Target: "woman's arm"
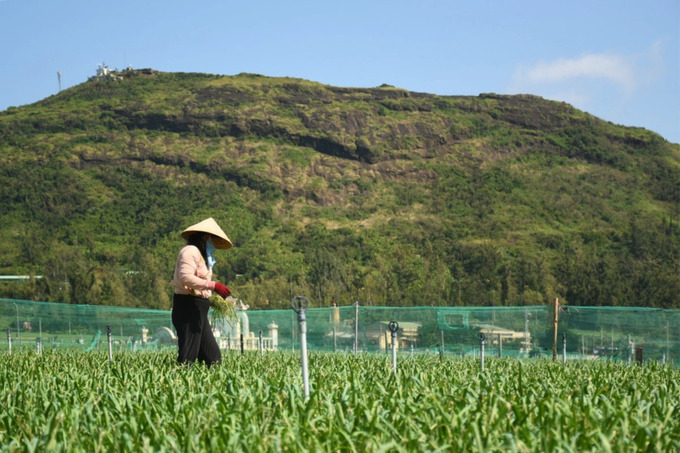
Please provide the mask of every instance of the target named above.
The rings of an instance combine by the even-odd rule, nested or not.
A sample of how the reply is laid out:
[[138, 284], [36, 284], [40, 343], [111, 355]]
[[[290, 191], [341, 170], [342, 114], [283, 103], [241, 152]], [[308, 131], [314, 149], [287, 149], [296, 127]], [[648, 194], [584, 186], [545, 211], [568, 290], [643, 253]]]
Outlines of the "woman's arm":
[[198, 248], [194, 246], [184, 246], [179, 254], [175, 275], [175, 280], [181, 286], [185, 287], [190, 290], [202, 291], [215, 289], [215, 282], [211, 281], [212, 276], [212, 272], [208, 270]]

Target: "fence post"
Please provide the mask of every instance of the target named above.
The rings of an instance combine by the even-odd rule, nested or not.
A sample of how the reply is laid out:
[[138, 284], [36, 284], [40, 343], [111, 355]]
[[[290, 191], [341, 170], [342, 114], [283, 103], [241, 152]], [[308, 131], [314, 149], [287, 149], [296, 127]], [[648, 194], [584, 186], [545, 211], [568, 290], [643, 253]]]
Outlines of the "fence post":
[[11, 333], [11, 329], [8, 328], [7, 331], [8, 350], [8, 353], [11, 357], [12, 353], [12, 342]]
[[354, 354], [357, 355], [358, 351], [358, 333], [359, 311], [359, 301], [355, 301], [355, 325], [354, 346]]
[[333, 352], [337, 352], [337, 330], [335, 322], [333, 325]]
[[584, 359], [585, 357], [586, 348], [585, 347], [585, 340], [584, 335], [581, 335], [581, 359]]
[[395, 372], [397, 371], [397, 332], [399, 328], [398, 322], [394, 321], [391, 321], [388, 326], [391, 333], [392, 349], [392, 367]]
[[664, 356], [664, 364], [668, 362], [668, 363], [672, 363], [670, 352], [669, 333], [669, 329], [670, 327], [668, 322], [667, 321], [665, 326], [666, 332], [666, 352]]
[[112, 362], [112, 340], [111, 329], [110, 325], [107, 325], [107, 333], [108, 351], [109, 361]]
[[553, 312], [553, 361], [556, 361], [557, 355], [557, 347], [558, 327], [558, 323], [559, 303], [557, 297], [554, 302]]
[[480, 366], [482, 373], [484, 370], [484, 351], [485, 337], [484, 333], [479, 332], [480, 348]]
[[40, 317], [39, 320], [39, 328], [38, 345], [39, 353], [42, 354], [43, 350], [42, 328], [42, 322]]
[[259, 331], [259, 349], [260, 355], [263, 355], [263, 333], [261, 329]]
[[634, 343], [631, 339], [630, 333], [628, 336], [628, 341], [629, 349], [628, 354], [627, 365], [630, 365], [632, 358], [634, 354]]
[[566, 364], [566, 335], [564, 332], [562, 335], [562, 352], [563, 364]]
[[291, 306], [298, 315], [298, 319], [300, 336], [301, 358], [301, 362], [303, 385], [303, 392], [306, 400], [309, 396], [308, 367], [307, 360], [306, 328], [306, 317], [305, 312], [309, 307], [309, 299], [303, 296], [295, 296], [291, 301]]
[[440, 343], [439, 354], [440, 362], [442, 362], [444, 357], [444, 352], [445, 348], [444, 343], [444, 331], [442, 330], [440, 330]]

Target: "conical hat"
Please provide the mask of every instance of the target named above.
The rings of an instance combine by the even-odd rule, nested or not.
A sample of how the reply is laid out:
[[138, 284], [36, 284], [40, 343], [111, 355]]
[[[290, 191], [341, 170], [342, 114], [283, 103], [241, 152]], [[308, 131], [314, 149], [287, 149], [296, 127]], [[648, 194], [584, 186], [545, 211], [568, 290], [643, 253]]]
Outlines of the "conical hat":
[[213, 243], [216, 249], [228, 249], [232, 247], [232, 243], [225, 233], [220, 227], [215, 220], [211, 217], [187, 228], [182, 233], [182, 238], [187, 239], [195, 232], [201, 232], [208, 233], [214, 236]]

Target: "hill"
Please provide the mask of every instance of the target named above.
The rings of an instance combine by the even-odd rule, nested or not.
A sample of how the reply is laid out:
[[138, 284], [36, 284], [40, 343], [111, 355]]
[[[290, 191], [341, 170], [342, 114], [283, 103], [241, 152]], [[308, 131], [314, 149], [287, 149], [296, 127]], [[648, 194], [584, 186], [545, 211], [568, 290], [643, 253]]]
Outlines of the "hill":
[[43, 276], [24, 283], [2, 283], [0, 293], [8, 297], [80, 303], [170, 308], [170, 279], [183, 228], [208, 216], [215, 217], [236, 245], [232, 250], [219, 253], [215, 274], [253, 307], [283, 308], [294, 294], [307, 294], [316, 306], [358, 301], [375, 305], [534, 305], [559, 297], [565, 303], [577, 305], [632, 305], [680, 308], [680, 233], [680, 147], [647, 130], [614, 125], [565, 104], [525, 95], [440, 96], [411, 92], [385, 85], [377, 88], [342, 88], [296, 79], [244, 74], [233, 76], [160, 72], [148, 69], [123, 71], [110, 78], [95, 78], [34, 104], [0, 112], [0, 274]]

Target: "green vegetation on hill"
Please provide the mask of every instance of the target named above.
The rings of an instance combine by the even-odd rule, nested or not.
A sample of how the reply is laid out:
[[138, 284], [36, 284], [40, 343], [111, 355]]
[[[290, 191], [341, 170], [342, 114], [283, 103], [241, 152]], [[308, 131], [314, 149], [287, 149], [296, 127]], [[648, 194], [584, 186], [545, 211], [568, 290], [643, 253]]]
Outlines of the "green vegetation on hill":
[[144, 71], [122, 71], [120, 82], [91, 80], [34, 104], [0, 113], [0, 274], [43, 275], [29, 283], [0, 283], [2, 296], [78, 303], [170, 308], [171, 276], [183, 228], [206, 217], [215, 217], [236, 244], [232, 250], [219, 253], [215, 275], [252, 307], [279, 307], [296, 294], [308, 295], [316, 307], [354, 302], [379, 305], [535, 305], [556, 298], [574, 305], [632, 305], [680, 308], [680, 147], [646, 130], [612, 125], [565, 104], [530, 96], [441, 97], [383, 86], [369, 89], [333, 87], [303, 80], [252, 75], [223, 76]]

